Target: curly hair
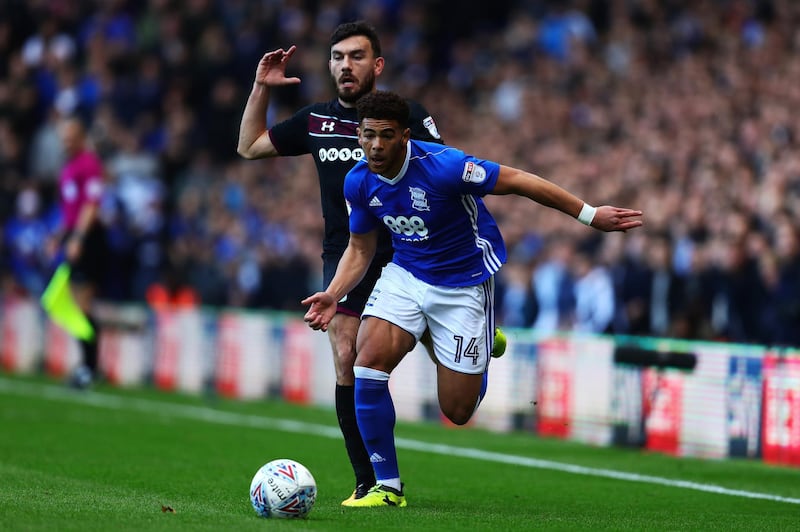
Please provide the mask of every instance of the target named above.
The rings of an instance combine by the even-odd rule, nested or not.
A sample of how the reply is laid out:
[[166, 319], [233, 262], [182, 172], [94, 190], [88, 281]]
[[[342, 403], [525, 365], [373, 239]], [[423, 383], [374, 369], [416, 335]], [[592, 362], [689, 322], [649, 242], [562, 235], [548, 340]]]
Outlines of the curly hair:
[[375, 57], [381, 57], [381, 44], [377, 33], [374, 27], [364, 20], [358, 20], [360, 21], [342, 23], [336, 28], [331, 36], [329, 49], [338, 43], [343, 40], [353, 36], [364, 36], [369, 40]]
[[408, 105], [404, 99], [395, 93], [388, 91], [376, 91], [367, 94], [360, 98], [356, 105], [359, 124], [365, 118], [369, 118], [381, 120], [395, 120], [403, 128], [408, 128], [410, 111]]

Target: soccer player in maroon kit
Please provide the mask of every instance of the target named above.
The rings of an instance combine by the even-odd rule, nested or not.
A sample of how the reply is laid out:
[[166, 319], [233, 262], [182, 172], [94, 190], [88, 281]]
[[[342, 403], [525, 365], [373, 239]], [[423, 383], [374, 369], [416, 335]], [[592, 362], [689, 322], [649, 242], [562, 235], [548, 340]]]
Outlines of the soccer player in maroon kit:
[[108, 254], [108, 244], [104, 227], [98, 217], [99, 203], [103, 191], [104, 177], [103, 164], [97, 155], [90, 149], [83, 123], [78, 118], [67, 118], [59, 125], [59, 132], [65, 156], [65, 164], [59, 176], [59, 196], [62, 213], [63, 249], [65, 257], [71, 268], [70, 288], [77, 304], [86, 315], [94, 330], [94, 336], [88, 340], [80, 340], [82, 360], [72, 377], [72, 384], [79, 388], [87, 388], [97, 376], [98, 366], [98, 332], [97, 323], [92, 314], [92, 306], [103, 277], [106, 273], [106, 258]]

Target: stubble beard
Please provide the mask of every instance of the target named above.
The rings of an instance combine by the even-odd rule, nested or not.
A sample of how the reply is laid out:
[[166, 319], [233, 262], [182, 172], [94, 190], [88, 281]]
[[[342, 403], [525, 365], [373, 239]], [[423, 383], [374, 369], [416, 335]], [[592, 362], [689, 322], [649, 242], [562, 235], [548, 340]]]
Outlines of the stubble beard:
[[364, 79], [364, 83], [360, 85], [358, 89], [354, 91], [346, 91], [338, 90], [338, 98], [342, 101], [349, 104], [354, 104], [363, 96], [373, 91], [375, 86], [375, 77], [373, 73], [370, 73], [367, 78]]

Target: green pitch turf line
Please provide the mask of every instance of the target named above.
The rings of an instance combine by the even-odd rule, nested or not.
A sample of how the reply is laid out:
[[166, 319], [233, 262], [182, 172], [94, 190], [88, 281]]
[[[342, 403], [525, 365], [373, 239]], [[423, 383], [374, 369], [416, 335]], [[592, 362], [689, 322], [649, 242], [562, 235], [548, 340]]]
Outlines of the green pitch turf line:
[[[0, 393], [87, 405], [104, 409], [143, 412], [157, 411], [177, 417], [209, 423], [233, 426], [268, 429], [335, 439], [341, 439], [341, 434], [338, 427], [298, 421], [220, 411], [206, 407], [177, 404], [146, 399], [123, 397], [94, 392], [80, 393], [59, 386], [11, 380], [0, 378]], [[586, 476], [598, 477], [677, 488], [730, 496], [800, 505], [800, 498], [795, 498], [766, 493], [726, 488], [718, 485], [585, 466], [463, 447], [425, 442], [406, 438], [398, 438], [395, 444], [398, 448], [439, 455], [455, 456], [536, 469], [542, 469]]]

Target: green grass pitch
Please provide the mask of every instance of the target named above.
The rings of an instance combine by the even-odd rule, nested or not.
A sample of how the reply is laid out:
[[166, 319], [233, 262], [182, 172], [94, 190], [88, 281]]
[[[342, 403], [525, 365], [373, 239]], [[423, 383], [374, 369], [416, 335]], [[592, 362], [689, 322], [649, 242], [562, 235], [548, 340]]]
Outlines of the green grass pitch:
[[[48, 379], [0, 375], [0, 530], [233, 530], [481, 530], [797, 530], [800, 526], [800, 470], [741, 460], [711, 461], [676, 458], [630, 450], [592, 447], [520, 433], [498, 434], [470, 428], [451, 428], [430, 424], [399, 423], [397, 430], [400, 464], [409, 504], [408, 508], [350, 509], [339, 506], [352, 489], [353, 479], [332, 410], [302, 407], [274, 401], [240, 402], [162, 393], [154, 390], [121, 390], [103, 386], [87, 393], [74, 392]], [[263, 463], [280, 456], [296, 459], [312, 470], [318, 485], [317, 503], [307, 520], [261, 519], [249, 505], [248, 490], [251, 477]]]

